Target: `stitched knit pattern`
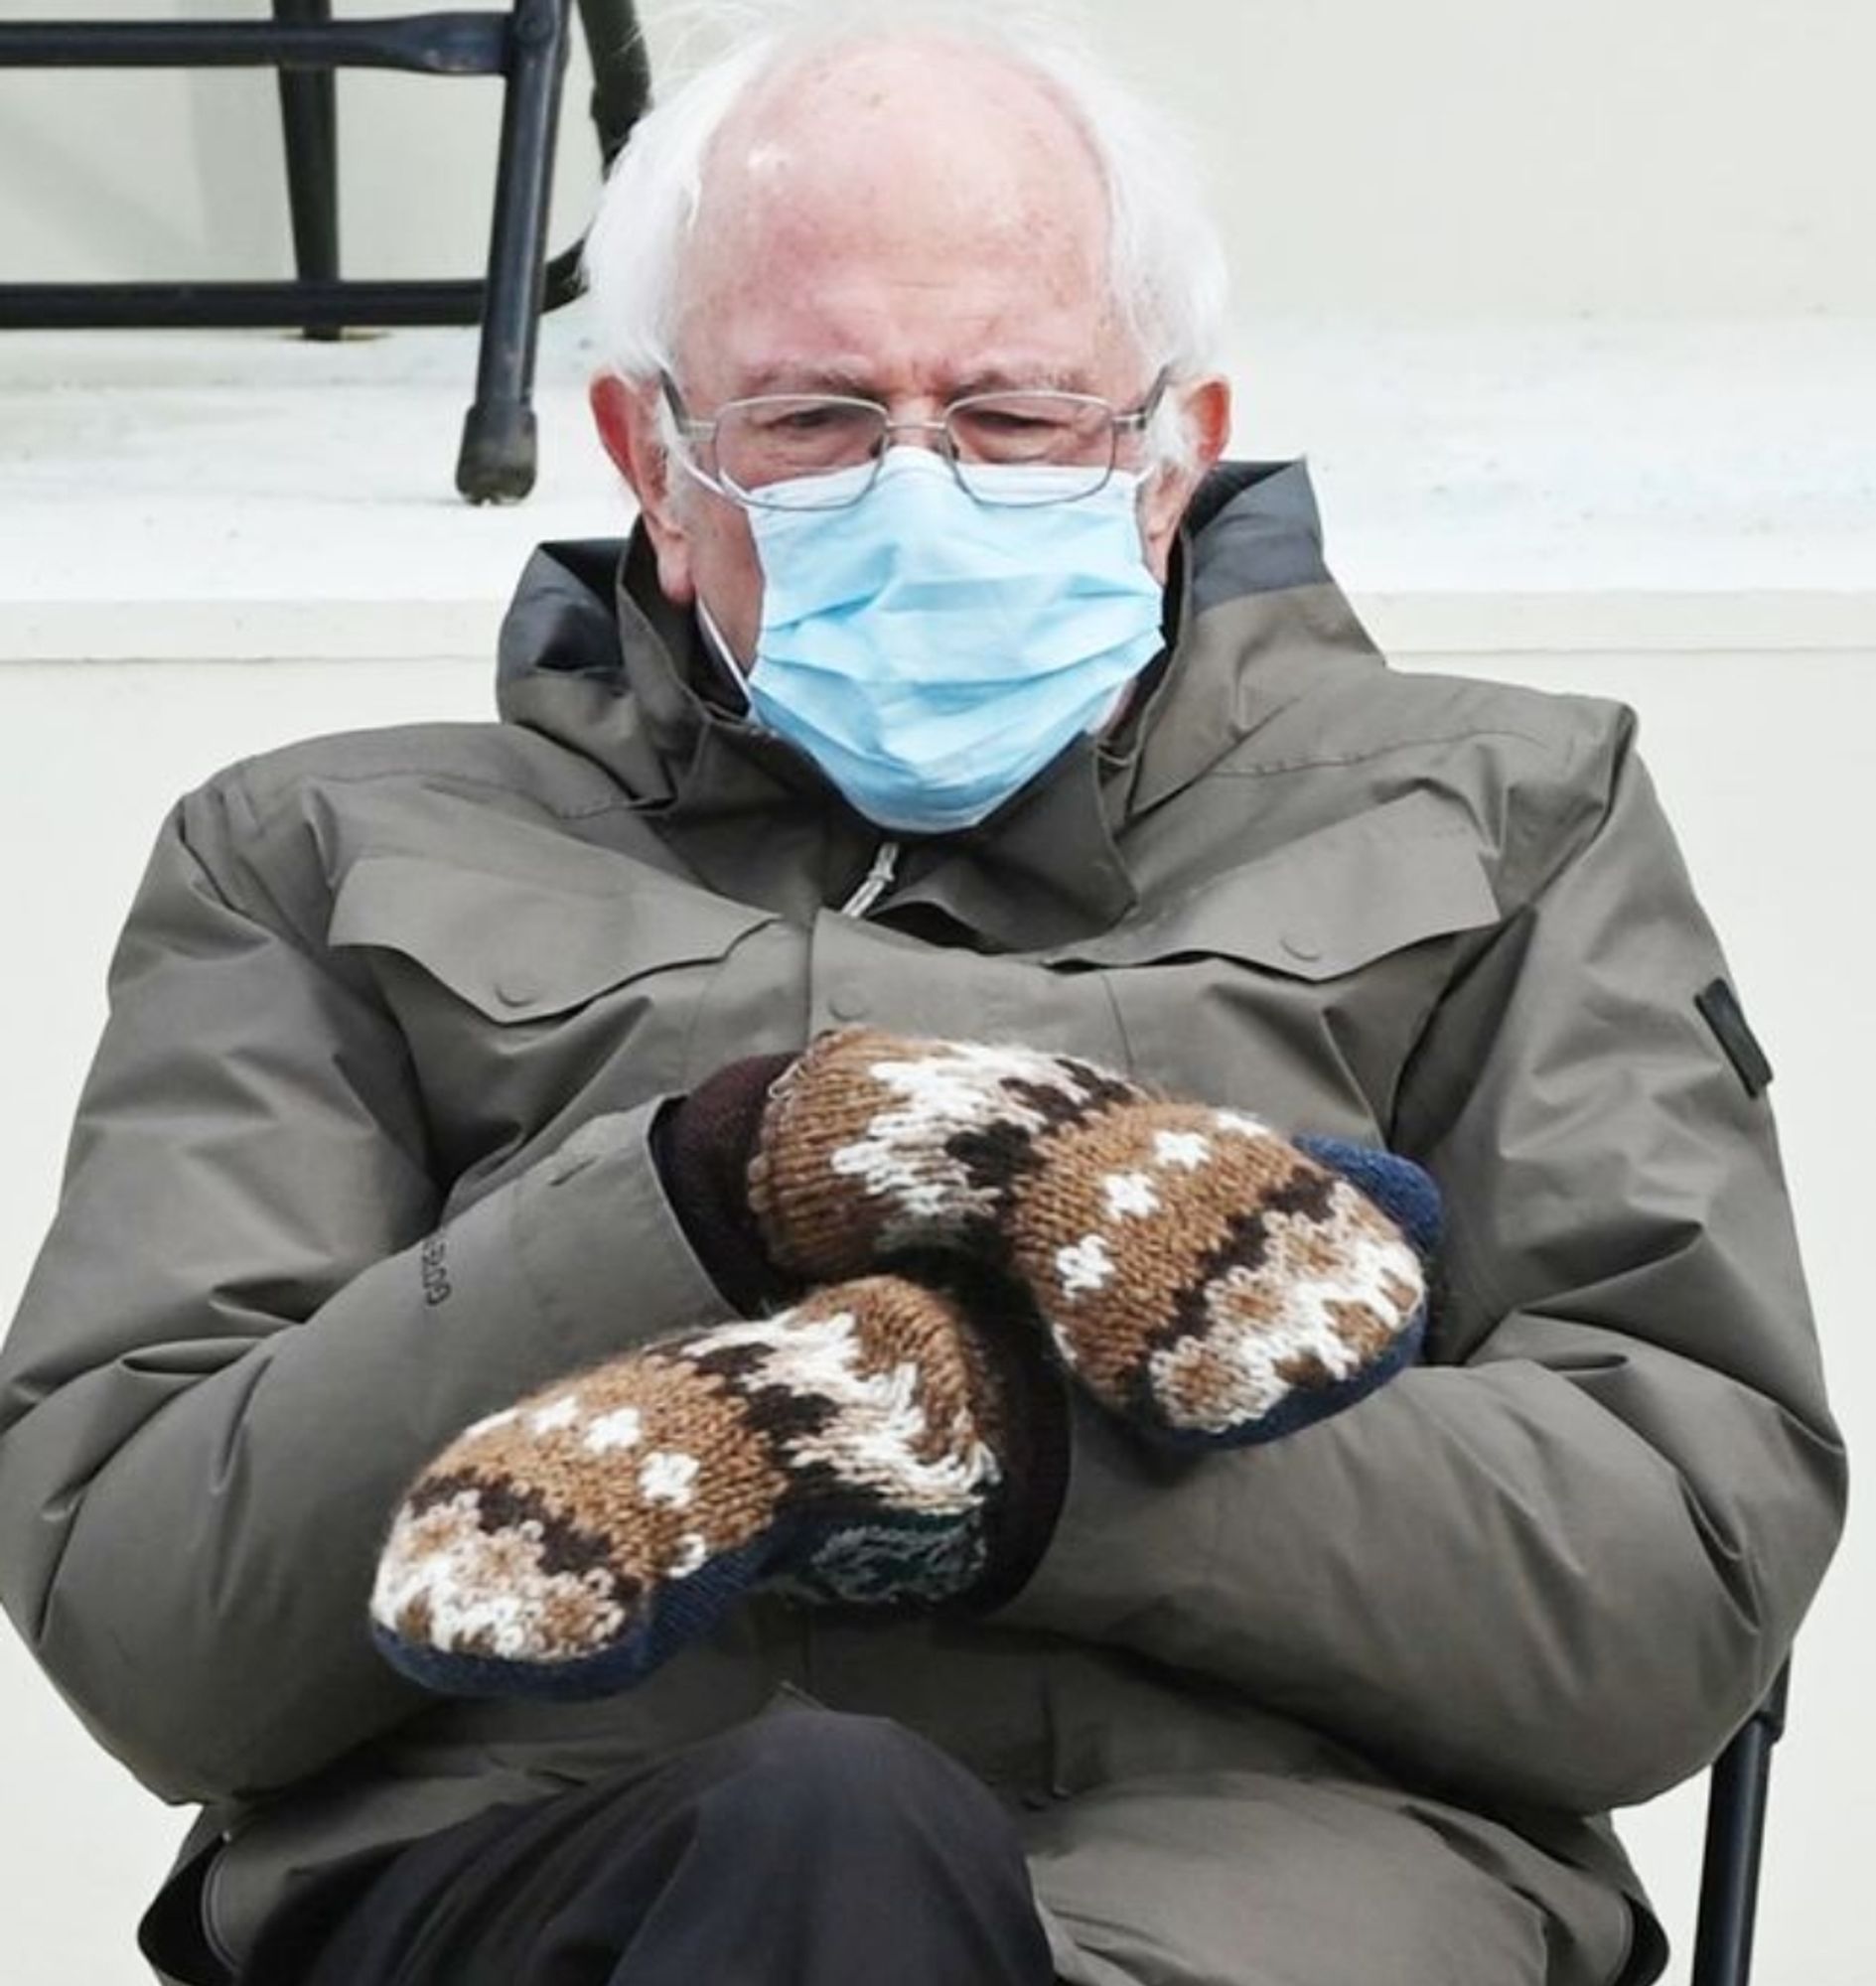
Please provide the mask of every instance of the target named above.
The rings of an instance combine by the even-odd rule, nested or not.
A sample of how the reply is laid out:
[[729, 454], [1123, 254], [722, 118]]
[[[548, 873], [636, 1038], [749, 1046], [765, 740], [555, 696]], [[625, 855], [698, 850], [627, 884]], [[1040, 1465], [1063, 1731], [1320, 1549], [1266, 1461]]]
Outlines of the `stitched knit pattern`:
[[1102, 1107], [1143, 1100], [1147, 1092], [1086, 1063], [1017, 1047], [901, 1038], [876, 1030], [849, 1029], [820, 1036], [773, 1087], [749, 1173], [751, 1206], [778, 1266], [812, 1277], [853, 1276], [893, 1249], [948, 1242], [997, 1260], [1008, 1254], [1004, 1229], [1016, 1181], [1036, 1163], [1037, 1140], [1054, 1125], [1078, 1121]]
[[983, 1354], [950, 1299], [896, 1277], [876, 1277], [817, 1292], [790, 1311], [662, 1341], [545, 1389], [473, 1425], [426, 1470], [405, 1497], [382, 1553], [370, 1607], [375, 1639], [393, 1664], [432, 1687], [460, 1693], [589, 1694], [627, 1686], [710, 1627], [755, 1581], [776, 1574], [818, 1598], [863, 1604], [938, 1600], [966, 1590], [985, 1569], [985, 1509], [1002, 1477], [997, 1389]]
[[[1368, 1194], [1248, 1114], [1157, 1099], [1138, 1085], [1078, 1060], [1018, 1048], [898, 1038], [857, 1029], [819, 1040], [773, 1091], [751, 1177], [751, 1203], [777, 1262], [805, 1273], [836, 1273], [897, 1248], [940, 1242], [984, 1255], [1027, 1284], [1065, 1364], [1110, 1409], [1175, 1441], [1265, 1440], [1352, 1403], [1413, 1355], [1425, 1318], [1421, 1254]], [[1386, 1153], [1360, 1154], [1370, 1185], [1409, 1179], [1431, 1198], [1424, 1174]]]

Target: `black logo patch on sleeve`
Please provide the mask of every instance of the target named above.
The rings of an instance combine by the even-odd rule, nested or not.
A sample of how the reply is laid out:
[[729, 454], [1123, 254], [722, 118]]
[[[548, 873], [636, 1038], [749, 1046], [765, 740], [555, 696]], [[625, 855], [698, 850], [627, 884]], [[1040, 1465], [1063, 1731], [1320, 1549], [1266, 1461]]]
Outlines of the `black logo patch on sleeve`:
[[1746, 1019], [1736, 995], [1726, 980], [1718, 977], [1696, 995], [1695, 1003], [1738, 1074], [1749, 1096], [1757, 1097], [1771, 1082], [1774, 1070]]
[[448, 1302], [453, 1293], [453, 1286], [447, 1267], [446, 1229], [439, 1229], [425, 1238], [419, 1250], [419, 1271], [423, 1302], [430, 1307], [437, 1307]]

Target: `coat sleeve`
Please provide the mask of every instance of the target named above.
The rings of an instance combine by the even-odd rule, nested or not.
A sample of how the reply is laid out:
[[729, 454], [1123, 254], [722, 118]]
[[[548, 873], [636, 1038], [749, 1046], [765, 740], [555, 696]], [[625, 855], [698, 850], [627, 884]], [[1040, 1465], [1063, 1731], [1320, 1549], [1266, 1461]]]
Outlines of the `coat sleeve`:
[[205, 1800], [259, 1793], [309, 1773], [426, 1701], [383, 1666], [368, 1641], [364, 1609], [379, 1540], [405, 1483], [464, 1424], [536, 1384], [722, 1308], [670, 1214], [646, 1147], [652, 1106], [592, 1119], [558, 1151], [437, 1228], [442, 1194], [426, 1163], [424, 1124], [399, 1034], [366, 986], [297, 936], [237, 856], [227, 792], [211, 787], [180, 807], [160, 838], [113, 964], [110, 1020], [82, 1098], [61, 1206], [0, 1361], [0, 1599], [60, 1690], [102, 1742], [161, 1796]]
[[1705, 1764], [1775, 1673], [1835, 1542], [1845, 1493], [1842, 1455], [1826, 1406], [1772, 1124], [1694, 1004], [1724, 967], [1639, 763], [1625, 714], [1583, 778], [1597, 801], [1542, 885], [1449, 989], [1403, 1077], [1395, 1138], [1440, 1180], [1447, 1207], [1446, 1281], [1428, 1361], [1340, 1417], [1270, 1447], [1159, 1463], [1088, 1412], [1079, 1420], [1069, 1500], [1049, 1556], [1005, 1618], [1104, 1640], [1226, 1681], [1362, 1749], [1412, 1780], [1480, 1801], [1588, 1812], [1647, 1798]]

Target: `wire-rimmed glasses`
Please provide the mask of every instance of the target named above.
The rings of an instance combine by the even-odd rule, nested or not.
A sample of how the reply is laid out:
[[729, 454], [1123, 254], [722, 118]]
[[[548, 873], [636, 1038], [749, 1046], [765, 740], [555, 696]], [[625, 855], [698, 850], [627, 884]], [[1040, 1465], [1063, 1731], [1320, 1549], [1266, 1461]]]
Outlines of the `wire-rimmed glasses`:
[[[894, 434], [929, 433], [964, 491], [980, 504], [1011, 507], [1080, 500], [1104, 488], [1118, 465], [1123, 441], [1144, 434], [1167, 388], [1169, 371], [1162, 368], [1138, 407], [1121, 411], [1099, 396], [1046, 388], [975, 393], [954, 400], [936, 421], [894, 421], [885, 406], [861, 397], [833, 394], [765, 394], [725, 401], [709, 419], [691, 415], [669, 373], [659, 373], [661, 391], [683, 442], [708, 453], [709, 463], [685, 459], [688, 471], [717, 493], [748, 506], [785, 509], [838, 509], [860, 501], [872, 488]], [[1042, 495], [1036, 485], [972, 473], [1011, 467], [1054, 470]], [[856, 469], [871, 473], [846, 479], [831, 491], [816, 480]], [[1082, 471], [1080, 480], [1061, 472]]]

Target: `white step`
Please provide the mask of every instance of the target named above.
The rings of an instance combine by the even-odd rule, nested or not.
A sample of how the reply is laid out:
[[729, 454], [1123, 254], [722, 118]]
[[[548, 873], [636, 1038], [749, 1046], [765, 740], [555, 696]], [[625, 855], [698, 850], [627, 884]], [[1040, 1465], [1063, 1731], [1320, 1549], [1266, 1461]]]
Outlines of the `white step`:
[[[1822, 318], [1752, 323], [1542, 323], [1458, 326], [1277, 321], [1247, 327], [1238, 345], [1236, 455], [1309, 455], [1323, 505], [1332, 564], [1386, 644], [1402, 654], [1876, 648], [1876, 320]], [[324, 346], [272, 334], [0, 334], [0, 660], [483, 657], [515, 575], [537, 540], [622, 532], [631, 505], [593, 437], [584, 402], [593, 345], [579, 306], [545, 323], [538, 394], [542, 477], [526, 503], [472, 509], [452, 490], [455, 449], [474, 371], [473, 333], [408, 331]]]

